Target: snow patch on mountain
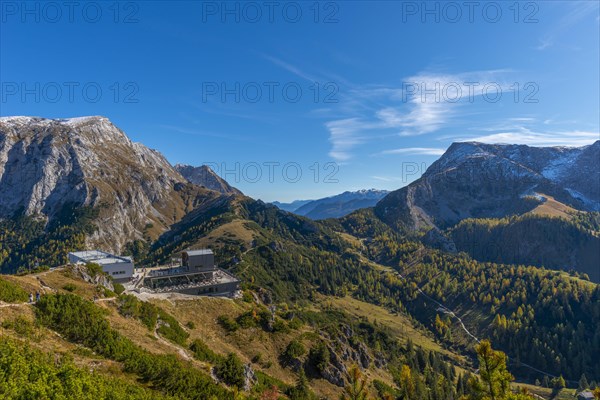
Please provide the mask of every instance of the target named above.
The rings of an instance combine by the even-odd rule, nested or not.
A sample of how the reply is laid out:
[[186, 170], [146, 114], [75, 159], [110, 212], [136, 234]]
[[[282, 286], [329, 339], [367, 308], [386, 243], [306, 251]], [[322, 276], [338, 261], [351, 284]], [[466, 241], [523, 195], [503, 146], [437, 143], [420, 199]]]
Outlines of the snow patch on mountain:
[[557, 158], [549, 161], [548, 165], [540, 172], [544, 177], [552, 181], [557, 181], [565, 175], [567, 169], [573, 166], [578, 158], [581, 154], [581, 151], [571, 151], [563, 154]]

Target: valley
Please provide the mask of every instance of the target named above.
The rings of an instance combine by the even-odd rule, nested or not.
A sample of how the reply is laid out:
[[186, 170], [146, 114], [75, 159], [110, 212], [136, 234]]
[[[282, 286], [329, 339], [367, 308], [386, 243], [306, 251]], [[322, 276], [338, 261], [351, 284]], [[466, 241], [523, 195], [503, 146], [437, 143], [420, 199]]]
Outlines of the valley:
[[[546, 149], [466, 143], [455, 144], [415, 182], [383, 197], [372, 207], [360, 207], [335, 218], [307, 218], [245, 196], [206, 168], [171, 166], [161, 154], [131, 141], [105, 117], [62, 120], [10, 117], [0, 119], [0, 272], [0, 324], [3, 356], [45, 368], [47, 380], [29, 381], [23, 376], [10, 376], [8, 393], [33, 393], [50, 384], [72, 390], [83, 382], [96, 382], [98, 396], [141, 398], [287, 398], [292, 399], [338, 398], [358, 375], [366, 379], [371, 397], [451, 400], [474, 395], [486, 342], [506, 354], [513, 390], [522, 387], [547, 399], [572, 399], [580, 381], [600, 382], [600, 323], [600, 229], [595, 186], [575, 180], [572, 168], [599, 169], [597, 154], [600, 142], [578, 149]], [[238, 299], [179, 296], [154, 297], [114, 284], [93, 266], [83, 266], [101, 279], [91, 282], [67, 262], [67, 252], [96, 248], [132, 256], [138, 268], [165, 265], [184, 250], [211, 248], [220, 267], [238, 276], [242, 283]], [[73, 372], [77, 383], [66, 385], [63, 368]], [[43, 294], [37, 304], [27, 304], [29, 293]], [[45, 357], [65, 360], [53, 366]], [[69, 395], [93, 399], [73, 390]], [[19, 392], [19, 381], [31, 392]], [[22, 182], [18, 193], [12, 189], [17, 181]], [[14, 348], [27, 348], [21, 355]]]

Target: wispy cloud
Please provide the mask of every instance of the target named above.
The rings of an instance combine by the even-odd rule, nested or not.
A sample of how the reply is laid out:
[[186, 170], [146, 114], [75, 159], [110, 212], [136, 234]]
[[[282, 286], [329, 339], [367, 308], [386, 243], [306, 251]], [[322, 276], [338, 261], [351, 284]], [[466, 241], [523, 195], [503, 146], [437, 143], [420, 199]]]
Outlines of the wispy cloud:
[[380, 154], [404, 154], [425, 155], [441, 155], [445, 153], [445, 149], [441, 148], [429, 148], [413, 147], [408, 148], [400, 148], [382, 151]]
[[280, 59], [281, 58], [274, 57], [266, 54], [262, 54], [263, 57], [274, 64], [288, 71], [297, 76], [310, 82], [316, 82], [320, 80], [305, 72], [298, 67]]
[[395, 177], [379, 176], [371, 176], [371, 180], [372, 179], [383, 182], [401, 182], [403, 178], [399, 177]]
[[574, 131], [550, 132], [537, 132], [525, 127], [520, 127], [519, 129], [511, 131], [506, 131], [493, 133], [481, 136], [457, 138], [457, 141], [475, 141], [487, 143], [497, 143], [524, 144], [534, 146], [581, 146], [588, 145], [600, 139], [600, 132]]
[[571, 1], [566, 3], [570, 10], [554, 25], [552, 29], [548, 32], [539, 40], [539, 44], [535, 48], [538, 50], [542, 51], [551, 47], [555, 44], [556, 38], [561, 36], [565, 32], [585, 18], [591, 15], [596, 15], [596, 20], [598, 20], [598, 10], [600, 6], [600, 3], [596, 1]]
[[[484, 94], [480, 86], [492, 83], [504, 91], [509, 87], [509, 81], [503, 77], [511, 70], [491, 70], [457, 74], [446, 74], [422, 73], [406, 78], [400, 87], [369, 86], [352, 88], [351, 97], [342, 99], [340, 109], [352, 116], [330, 121], [325, 124], [329, 132], [329, 139], [332, 145], [329, 155], [337, 161], [347, 161], [352, 158], [354, 150], [359, 146], [381, 137], [382, 132], [392, 132], [395, 137], [423, 135], [434, 132], [451, 122], [460, 112], [462, 108]], [[480, 90], [474, 90], [478, 85]]]
[[207, 137], [212, 137], [233, 140], [244, 141], [248, 141], [247, 138], [240, 137], [235, 135], [225, 134], [197, 129], [183, 127], [171, 125], [166, 125], [162, 124], [157, 126], [161, 127], [160, 128], [172, 133], [176, 133], [188, 135]]
[[330, 135], [329, 139], [332, 145], [329, 156], [338, 161], [348, 161], [351, 157], [351, 150], [358, 145], [364, 143], [366, 139], [364, 131], [374, 127], [374, 126], [369, 127], [368, 124], [356, 118], [345, 119], [332, 121], [326, 123], [326, 126], [329, 131]]

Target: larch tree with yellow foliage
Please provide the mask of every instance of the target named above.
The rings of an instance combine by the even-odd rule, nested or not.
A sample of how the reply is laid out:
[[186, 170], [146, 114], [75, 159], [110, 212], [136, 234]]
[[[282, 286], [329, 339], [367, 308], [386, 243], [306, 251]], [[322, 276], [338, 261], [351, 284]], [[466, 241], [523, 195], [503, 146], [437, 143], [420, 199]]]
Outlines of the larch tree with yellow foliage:
[[514, 378], [508, 371], [506, 365], [507, 356], [502, 352], [493, 350], [491, 344], [488, 340], [482, 340], [475, 348], [479, 362], [479, 377], [474, 377], [468, 382], [473, 394], [466, 399], [471, 400], [526, 400], [533, 399], [529, 394], [513, 394], [510, 390], [510, 383]]
[[366, 380], [357, 366], [353, 366], [349, 374], [349, 384], [345, 386], [344, 393], [340, 396], [340, 400], [368, 400], [368, 386]]

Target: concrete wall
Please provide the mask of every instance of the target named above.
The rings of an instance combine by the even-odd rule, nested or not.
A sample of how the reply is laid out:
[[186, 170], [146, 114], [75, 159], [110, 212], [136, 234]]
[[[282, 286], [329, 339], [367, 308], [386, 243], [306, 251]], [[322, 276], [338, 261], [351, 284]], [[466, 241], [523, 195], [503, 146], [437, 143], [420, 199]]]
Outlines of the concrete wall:
[[192, 255], [187, 257], [182, 254], [182, 260], [187, 261], [187, 265], [192, 269], [212, 269], [214, 266], [214, 255], [212, 254]]
[[175, 291], [174, 292], [192, 295], [215, 296], [228, 296], [232, 294], [239, 289], [239, 282], [229, 282], [225, 283], [209, 286], [211, 287], [189, 288], [183, 289]]
[[102, 267], [103, 271], [107, 273], [112, 276], [115, 281], [126, 281], [130, 279], [133, 275], [134, 270], [134, 266], [132, 262], [124, 262], [120, 263], [108, 264], [103, 264]]

